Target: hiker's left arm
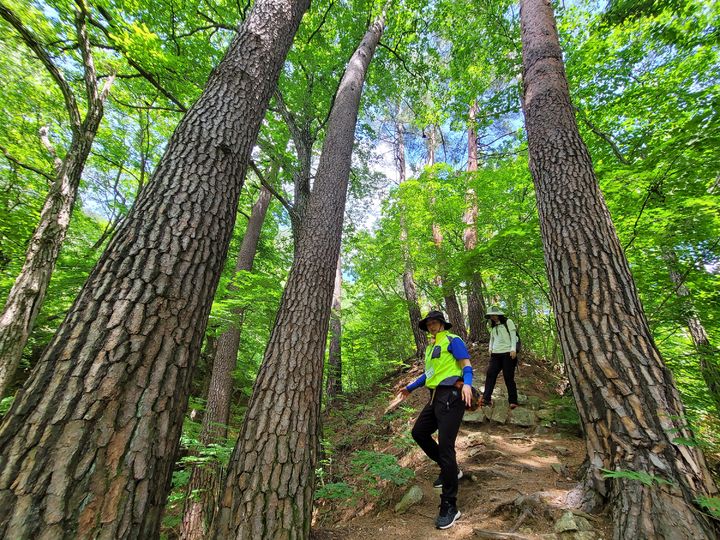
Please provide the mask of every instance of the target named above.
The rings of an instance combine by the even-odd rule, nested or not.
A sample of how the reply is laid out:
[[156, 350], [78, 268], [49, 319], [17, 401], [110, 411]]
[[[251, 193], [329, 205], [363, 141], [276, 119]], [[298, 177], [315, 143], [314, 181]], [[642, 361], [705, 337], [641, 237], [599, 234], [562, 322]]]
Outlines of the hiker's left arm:
[[463, 378], [463, 386], [461, 392], [463, 400], [468, 407], [470, 407], [472, 403], [472, 390], [473, 370], [469, 359], [463, 359], [458, 362], [462, 368]]
[[517, 330], [514, 321], [508, 319], [508, 325], [511, 343], [512, 343], [512, 348], [510, 352], [511, 358], [515, 359], [517, 355], [516, 349], [517, 345]]

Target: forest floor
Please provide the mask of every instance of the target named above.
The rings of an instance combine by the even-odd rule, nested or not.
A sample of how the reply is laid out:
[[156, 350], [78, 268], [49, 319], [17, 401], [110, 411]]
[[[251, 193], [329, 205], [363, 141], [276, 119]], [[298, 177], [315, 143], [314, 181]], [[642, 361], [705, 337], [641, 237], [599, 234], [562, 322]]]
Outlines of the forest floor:
[[[387, 381], [373, 394], [355, 395], [336, 405], [325, 421], [324, 490], [316, 505], [312, 537], [318, 540], [349, 539], [353, 540], [506, 538], [511, 539], [590, 538], [599, 539], [612, 537], [609, 517], [583, 515], [592, 527], [591, 532], [554, 534], [555, 523], [565, 512], [573, 510], [579, 504], [578, 471], [584, 460], [585, 447], [571, 406], [557, 395], [563, 379], [547, 365], [528, 357], [522, 359], [517, 379], [519, 392], [554, 414], [529, 427], [491, 421], [462, 423], [456, 446], [459, 465], [464, 474], [459, 485], [458, 507], [463, 514], [452, 528], [442, 531], [435, 529], [434, 522], [438, 511], [440, 490], [431, 487], [440, 470], [412, 442], [410, 431], [417, 414], [429, 397], [425, 390], [415, 392], [397, 409], [386, 411], [398, 390], [422, 373], [419, 365]], [[400, 515], [394, 507], [413, 484], [422, 489], [422, 499]], [[487, 355], [475, 350], [472, 355], [477, 387], [482, 385], [488, 360]], [[493, 398], [496, 404], [503, 399], [504, 383], [500, 377]], [[413, 470], [415, 477], [400, 485], [404, 478], [398, 465]]]

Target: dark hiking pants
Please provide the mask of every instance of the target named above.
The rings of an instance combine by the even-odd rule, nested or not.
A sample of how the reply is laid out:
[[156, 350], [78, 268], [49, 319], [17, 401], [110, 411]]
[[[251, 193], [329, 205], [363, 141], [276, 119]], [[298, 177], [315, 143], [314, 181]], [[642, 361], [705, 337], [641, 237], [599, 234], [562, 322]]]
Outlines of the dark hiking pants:
[[[458, 479], [458, 468], [456, 459], [455, 442], [465, 410], [465, 406], [459, 389], [453, 386], [439, 386], [435, 391], [435, 395], [420, 413], [412, 430], [412, 437], [429, 458], [436, 462], [440, 466], [442, 485], [441, 503], [457, 505]], [[432, 434], [438, 430], [438, 443], [433, 439]]]
[[492, 395], [499, 373], [502, 371], [505, 383], [508, 393], [508, 399], [510, 404], [518, 404], [517, 388], [515, 381], [515, 371], [517, 363], [517, 357], [512, 359], [509, 352], [507, 353], [492, 353], [486, 376], [483, 396], [486, 403], [490, 403]]

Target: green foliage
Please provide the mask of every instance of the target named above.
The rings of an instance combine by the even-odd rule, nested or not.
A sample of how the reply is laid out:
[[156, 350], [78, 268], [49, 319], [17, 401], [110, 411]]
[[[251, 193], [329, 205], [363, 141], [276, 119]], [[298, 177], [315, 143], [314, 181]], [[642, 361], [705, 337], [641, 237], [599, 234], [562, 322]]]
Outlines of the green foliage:
[[[720, 131], [717, 101], [720, 70], [715, 31], [720, 12], [716, 4], [700, 1], [675, 0], [664, 2], [612, 2], [604, 14], [579, 6], [564, 11], [561, 27], [567, 68], [581, 130], [592, 155], [601, 185], [626, 254], [657, 344], [674, 376], [689, 412], [698, 428], [717, 412], [700, 371], [700, 357], [688, 331], [688, 317], [694, 314], [704, 327], [712, 344], [719, 341], [718, 309], [720, 285], [718, 237], [720, 229], [717, 194], [717, 176], [720, 166], [716, 150]], [[681, 276], [683, 292], [670, 278], [670, 270]]]
[[715, 519], [720, 519], [720, 497], [700, 497], [695, 500], [704, 509], [708, 511]]
[[4, 416], [8, 411], [12, 405], [12, 404], [14, 400], [14, 396], [9, 396], [4, 398], [0, 399], [0, 417]]
[[323, 485], [315, 491], [315, 499], [342, 500], [352, 501], [356, 497], [356, 493], [354, 489], [344, 482], [336, 482], [334, 483], [330, 483]]
[[640, 482], [647, 486], [652, 486], [653, 484], [662, 485], [671, 485], [673, 483], [659, 476], [647, 473], [643, 471], [618, 470], [612, 471], [604, 469], [600, 469], [603, 473], [603, 478], [616, 478]]
[[364, 477], [371, 486], [377, 484], [381, 481], [387, 481], [397, 485], [405, 485], [410, 479], [414, 478], [414, 471], [399, 465], [395, 456], [380, 452], [362, 450], [356, 452], [351, 461], [353, 474]]
[[407, 420], [412, 417], [415, 413], [415, 409], [408, 405], [401, 405], [394, 410], [387, 413], [380, 419], [384, 422], [387, 421], [387, 422], [398, 419]]
[[226, 440], [221, 443], [213, 443], [206, 446], [195, 446], [196, 455], [191, 455], [181, 458], [180, 462], [188, 465], [197, 466], [224, 466], [228, 463], [232, 453], [234, 441], [230, 440]]
[[[402, 281], [406, 252], [412, 267], [422, 312], [445, 305], [444, 292], [436, 280], [440, 270], [462, 303], [474, 275], [482, 276], [485, 303], [501, 305], [519, 326], [525, 349], [556, 362], [562, 361], [550, 300], [534, 190], [528, 169], [519, 98], [520, 49], [516, 2], [398, 1], [391, 4], [387, 29], [369, 73], [360, 117], [343, 249], [342, 361], [344, 390], [374, 389], [386, 375], [414, 360], [414, 343]], [[687, 329], [689, 314], [701, 321], [712, 345], [720, 344], [720, 213], [718, 177], [720, 170], [720, 62], [717, 38], [720, 4], [699, 0], [614, 0], [602, 9], [589, 0], [558, 7], [558, 22], [577, 118], [657, 344], [680, 389], [696, 439], [675, 442], [718, 451], [717, 412], [700, 370], [700, 356]], [[181, 114], [195, 100], [249, 7], [228, 1], [174, 3], [171, 8], [136, 0], [101, 0], [89, 7], [94, 23], [89, 28], [100, 79], [117, 74], [81, 185], [69, 232], [21, 366], [28, 372], [54, 333], [114, 231], [149, 179]], [[1, 79], [0, 120], [0, 301], [4, 299], [20, 268], [53, 174], [53, 157], [38, 139], [38, 129], [47, 125], [52, 143], [61, 157], [72, 135], [63, 98], [52, 78], [6, 22], [0, 20]], [[279, 97], [310, 140], [313, 161], [325, 136], [326, 119], [344, 65], [379, 5], [365, 0], [312, 2], [283, 69], [278, 92], [263, 123], [256, 160], [262, 169], [277, 161], [282, 168], [273, 186], [290, 200], [298, 159]], [[293, 252], [289, 217], [274, 201], [264, 226], [253, 272], [233, 271], [246, 220], [240, 213], [206, 331], [209, 342], [231, 325], [243, 325], [235, 379], [233, 430], [238, 427], [273, 325]], [[62, 0], [6, 1], [47, 47], [77, 97], [81, 111], [86, 108], [82, 67], [73, 20], [75, 4]], [[189, 464], [226, 463], [233, 439], [205, 447], [199, 443], [200, 424], [185, 419], [181, 444], [193, 452], [176, 470], [170, 504], [183, 500]], [[362, 486], [375, 490], [379, 482], [404, 483], [410, 475], [391, 455], [369, 452], [354, 455], [352, 468]], [[395, 122], [403, 124], [410, 179], [397, 186], [378, 158], [395, 140]], [[479, 171], [465, 172], [469, 104], [477, 103]], [[477, 201], [477, 248], [467, 252], [463, 242], [468, 196]], [[320, 486], [317, 498], [351, 500], [358, 492], [340, 480]], [[579, 418], [573, 402], [558, 400], [554, 420], [562, 426], [578, 426]], [[425, 168], [428, 126], [443, 132], [436, 154], [446, 161]], [[370, 405], [345, 409], [343, 419], [366, 430], [373, 422]], [[211, 363], [207, 345], [191, 385], [197, 395], [205, 390]], [[255, 200], [257, 185], [251, 174], [238, 206], [245, 215]], [[608, 476], [658, 484], [661, 478], [630, 471], [605, 471]], [[689, 293], [682, 298], [669, 275], [672, 265]], [[402, 406], [381, 420], [404, 421], [412, 413]], [[333, 468], [334, 450], [327, 446], [321, 472]], [[413, 445], [408, 433], [393, 442], [400, 449]], [[717, 498], [698, 503], [716, 516]], [[442, 246], [433, 243], [433, 225], [443, 233]], [[0, 401], [0, 415], [7, 411], [12, 398]], [[189, 408], [203, 409], [198, 399]]]
[[545, 405], [553, 410], [552, 421], [556, 423], [558, 426], [567, 427], [578, 427], [581, 423], [580, 416], [572, 396], [550, 398]]

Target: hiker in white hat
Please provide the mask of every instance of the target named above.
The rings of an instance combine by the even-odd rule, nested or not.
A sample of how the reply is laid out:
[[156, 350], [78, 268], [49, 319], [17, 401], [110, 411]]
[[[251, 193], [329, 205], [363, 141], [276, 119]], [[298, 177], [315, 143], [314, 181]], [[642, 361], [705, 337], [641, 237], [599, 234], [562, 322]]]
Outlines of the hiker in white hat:
[[491, 325], [489, 346], [490, 360], [486, 376], [484, 391], [481, 404], [489, 407], [492, 403], [492, 394], [499, 374], [502, 370], [504, 380], [508, 393], [510, 408], [514, 410], [518, 405], [517, 387], [515, 381], [515, 371], [517, 364], [517, 347], [518, 337], [515, 323], [507, 317], [499, 307], [491, 307], [484, 318], [489, 319]]

